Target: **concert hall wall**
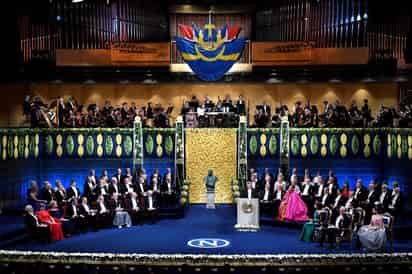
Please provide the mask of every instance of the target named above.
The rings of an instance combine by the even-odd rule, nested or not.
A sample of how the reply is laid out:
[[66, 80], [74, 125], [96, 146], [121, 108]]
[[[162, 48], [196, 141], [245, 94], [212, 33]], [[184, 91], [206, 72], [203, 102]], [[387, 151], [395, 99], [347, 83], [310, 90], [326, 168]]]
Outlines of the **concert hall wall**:
[[50, 103], [52, 99], [58, 96], [73, 96], [80, 104], [87, 105], [93, 103], [103, 104], [105, 100], [110, 100], [112, 104], [119, 106], [124, 102], [134, 102], [140, 107], [149, 101], [166, 105], [171, 102], [175, 107], [172, 114], [173, 118], [177, 116], [184, 101], [195, 95], [202, 101], [205, 95], [209, 95], [213, 100], [217, 100], [218, 96], [223, 97], [227, 94], [235, 100], [241, 93], [249, 103], [250, 117], [252, 122], [255, 105], [264, 101], [274, 107], [281, 103], [286, 104], [291, 108], [296, 101], [309, 102], [317, 105], [321, 111], [323, 100], [334, 101], [338, 99], [348, 106], [354, 99], [360, 104], [364, 98], [368, 99], [375, 116], [381, 104], [395, 106], [398, 102], [398, 86], [394, 83], [343, 83], [339, 84], [325, 83], [297, 84], [283, 84], [275, 85], [251, 83], [178, 83], [152, 85], [134, 84], [103, 83], [93, 84], [71, 83], [55, 84], [46, 82], [22, 85], [7, 85], [1, 86], [2, 91], [7, 93], [7, 103], [0, 111], [0, 127], [14, 127], [24, 125], [24, 118], [22, 112], [22, 104], [25, 94], [40, 95], [46, 103]]

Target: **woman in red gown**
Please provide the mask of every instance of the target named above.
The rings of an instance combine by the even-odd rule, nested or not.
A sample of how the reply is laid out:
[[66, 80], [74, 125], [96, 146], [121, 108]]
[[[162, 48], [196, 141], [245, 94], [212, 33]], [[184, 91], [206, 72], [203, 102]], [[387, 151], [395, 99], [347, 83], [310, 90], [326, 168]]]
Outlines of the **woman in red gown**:
[[62, 229], [62, 225], [60, 221], [60, 220], [53, 218], [50, 214], [46, 209], [44, 204], [40, 204], [40, 209], [36, 214], [40, 222], [43, 223], [47, 224], [50, 230], [51, 238], [51, 240], [55, 241], [64, 239], [64, 237]]

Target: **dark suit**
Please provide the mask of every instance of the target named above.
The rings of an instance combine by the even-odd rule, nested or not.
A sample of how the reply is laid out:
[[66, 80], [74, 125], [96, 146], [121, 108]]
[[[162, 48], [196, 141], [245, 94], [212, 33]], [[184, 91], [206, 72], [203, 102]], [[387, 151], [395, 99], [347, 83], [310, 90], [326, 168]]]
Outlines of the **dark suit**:
[[59, 207], [60, 207], [61, 210], [65, 202], [66, 198], [66, 191], [64, 189], [60, 191], [58, 190], [57, 189], [54, 193], [55, 198]]
[[341, 230], [342, 228], [346, 228], [350, 225], [350, 221], [349, 217], [346, 214], [344, 215], [336, 217], [339, 218], [339, 221], [333, 223], [333, 226], [326, 228], [322, 229], [320, 235], [320, 244], [322, 247], [325, 240], [327, 234], [328, 240], [332, 246], [336, 241], [336, 238], [338, 234]]
[[125, 208], [128, 212], [131, 217], [134, 224], [141, 224], [142, 222], [143, 209], [142, 208], [139, 202], [139, 198], [136, 197], [135, 202], [136, 200], [136, 205], [139, 209], [140, 210], [133, 209], [133, 204], [132, 197], [130, 197], [125, 200]]
[[[69, 201], [73, 200], [74, 196], [75, 198], [75, 192], [72, 187], [68, 187], [70, 188], [67, 188], [66, 192], [67, 200], [71, 200]], [[76, 197], [79, 198], [80, 198], [81, 193], [80, 192], [79, 188], [76, 187], [77, 193], [78, 196]]]
[[94, 230], [96, 230], [98, 229], [97, 224], [97, 215], [92, 215], [90, 211], [90, 206], [88, 212], [83, 204], [80, 204], [79, 208], [78, 206], [78, 211], [81, 216], [84, 216], [86, 223], [87, 224], [91, 226]]
[[325, 196], [326, 194], [324, 194], [320, 200], [320, 201], [322, 204], [322, 206], [328, 206], [328, 207], [332, 205], [333, 205], [334, 199], [332, 195], [331, 194], [327, 194], [327, 195], [326, 199]]
[[77, 231], [85, 231], [86, 229], [86, 218], [83, 216], [81, 216], [79, 209], [77, 206], [71, 204], [67, 206], [66, 215], [66, 217], [70, 219], [74, 224], [76, 232]]
[[50, 229], [46, 226], [40, 226], [39, 220], [36, 216], [29, 214], [25, 214], [25, 218], [24, 218], [26, 226], [27, 231], [29, 232], [34, 239], [48, 242], [49, 240], [50, 242]]
[[109, 194], [111, 195], [115, 193], [119, 195], [122, 193], [121, 189], [120, 184], [118, 184], [115, 186], [114, 184], [110, 184], [109, 187]]
[[41, 199], [46, 201], [49, 202], [54, 198], [52, 189], [50, 189], [42, 188], [41, 191]]
[[[259, 198], [260, 202], [260, 206], [262, 213], [272, 216], [274, 213], [274, 209], [273, 192], [270, 188], [269, 190], [262, 190], [260, 193]], [[265, 199], [265, 194], [267, 194], [266, 197], [268, 199]]]
[[157, 199], [153, 196], [152, 197], [152, 207], [155, 209], [149, 210], [149, 205], [150, 205], [149, 201], [149, 197], [145, 196], [144, 199], [145, 216], [150, 220], [152, 224], [156, 222], [157, 221], [158, 211], [158, 203]]
[[403, 197], [401, 193], [399, 193], [399, 195], [395, 198], [396, 197], [392, 196], [390, 202], [388, 206], [388, 211], [394, 216], [399, 216], [403, 209], [404, 201]]
[[391, 196], [392, 198], [391, 193], [392, 195], [391, 191], [388, 190], [384, 193], [380, 193], [379, 198], [379, 202], [382, 203], [384, 209], [387, 210], [388, 206], [389, 205], [391, 201]]
[[171, 191], [169, 193], [169, 188], [167, 183], [165, 181], [161, 186], [161, 190], [162, 196], [161, 194], [163, 204], [167, 207], [173, 207], [176, 203], [176, 187], [172, 182], [170, 185], [170, 189]]
[[[249, 198], [259, 198], [259, 195], [256, 189], [251, 189], [251, 197]], [[248, 189], [245, 189], [242, 194], [242, 198], [248, 198]]]
[[354, 201], [355, 199], [357, 203], [360, 204], [364, 201], [366, 200], [367, 196], [368, 195], [367, 190], [366, 188], [362, 186], [359, 190], [355, 189], [354, 192]]
[[84, 185], [84, 196], [90, 201], [95, 201], [97, 197], [96, 189], [95, 186], [91, 186], [89, 185], [87, 179]]
[[[315, 188], [314, 186], [310, 184], [308, 185], [305, 183], [304, 183], [301, 188], [301, 197], [302, 199], [305, 203], [308, 209], [308, 215], [311, 216], [313, 215], [314, 200]], [[307, 193], [305, 193], [305, 188], [307, 188]]]

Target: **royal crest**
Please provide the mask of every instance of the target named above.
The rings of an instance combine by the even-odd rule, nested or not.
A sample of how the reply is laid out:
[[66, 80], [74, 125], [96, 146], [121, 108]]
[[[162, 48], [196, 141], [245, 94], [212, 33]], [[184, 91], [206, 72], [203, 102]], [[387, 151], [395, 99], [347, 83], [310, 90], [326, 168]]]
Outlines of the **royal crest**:
[[199, 29], [193, 22], [192, 26], [184, 25], [179, 25], [181, 36], [176, 37], [176, 45], [184, 60], [190, 67], [195, 74], [201, 79], [207, 81], [215, 81], [220, 79], [232, 67], [235, 62], [239, 60], [245, 44], [245, 38], [237, 38], [240, 31], [240, 26], [228, 26], [224, 25], [221, 29], [216, 29], [209, 15], [209, 21], [205, 24], [203, 29]]

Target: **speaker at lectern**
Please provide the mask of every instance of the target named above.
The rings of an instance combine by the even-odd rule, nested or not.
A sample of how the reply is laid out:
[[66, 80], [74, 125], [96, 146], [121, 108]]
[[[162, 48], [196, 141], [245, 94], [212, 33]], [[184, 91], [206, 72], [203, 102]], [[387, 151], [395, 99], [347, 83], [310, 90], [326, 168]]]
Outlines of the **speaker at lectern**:
[[253, 198], [252, 199], [246, 198], [237, 198], [237, 223], [235, 226], [236, 229], [240, 231], [255, 231], [259, 229], [259, 199]]

